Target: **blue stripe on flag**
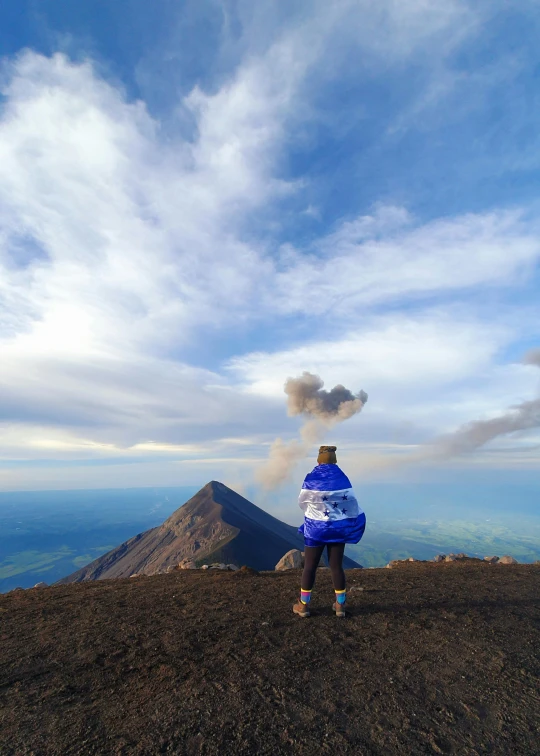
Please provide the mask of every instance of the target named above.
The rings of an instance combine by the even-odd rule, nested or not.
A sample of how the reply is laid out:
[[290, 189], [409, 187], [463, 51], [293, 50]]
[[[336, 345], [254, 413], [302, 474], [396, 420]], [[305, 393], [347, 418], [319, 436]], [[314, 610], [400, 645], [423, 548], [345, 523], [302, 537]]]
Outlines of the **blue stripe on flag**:
[[352, 487], [348, 478], [336, 464], [322, 464], [316, 466], [306, 477], [301, 489], [327, 491], [347, 489]]
[[319, 546], [328, 543], [334, 542], [355, 544], [359, 542], [364, 533], [366, 525], [366, 518], [363, 512], [357, 518], [347, 518], [330, 522], [305, 518], [304, 523], [298, 530], [304, 536], [305, 546]]

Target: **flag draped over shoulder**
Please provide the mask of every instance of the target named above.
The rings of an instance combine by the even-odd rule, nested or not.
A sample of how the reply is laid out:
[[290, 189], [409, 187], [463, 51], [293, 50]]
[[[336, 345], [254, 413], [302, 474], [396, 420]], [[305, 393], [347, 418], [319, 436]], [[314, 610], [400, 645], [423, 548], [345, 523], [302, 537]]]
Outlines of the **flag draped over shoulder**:
[[303, 534], [306, 546], [317, 546], [333, 542], [358, 543], [364, 534], [366, 518], [358, 503], [349, 480], [337, 464], [319, 464], [305, 478], [299, 497], [299, 505], [305, 514], [304, 523], [298, 530]]

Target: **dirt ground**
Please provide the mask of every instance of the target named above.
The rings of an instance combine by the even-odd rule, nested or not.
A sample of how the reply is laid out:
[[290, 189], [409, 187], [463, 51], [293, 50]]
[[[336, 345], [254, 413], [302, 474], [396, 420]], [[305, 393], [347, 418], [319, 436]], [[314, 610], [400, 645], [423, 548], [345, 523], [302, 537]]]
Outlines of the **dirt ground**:
[[348, 570], [350, 616], [337, 620], [330, 609], [333, 596], [328, 570], [319, 570], [309, 620], [293, 616], [291, 607], [299, 586], [300, 572], [250, 574], [185, 571], [160, 576], [94, 582], [14, 592], [0, 596], [0, 752], [1, 756], [95, 754], [296, 754], [460, 754], [540, 754], [540, 565], [498, 566], [470, 560], [446, 564], [411, 563], [392, 569]]

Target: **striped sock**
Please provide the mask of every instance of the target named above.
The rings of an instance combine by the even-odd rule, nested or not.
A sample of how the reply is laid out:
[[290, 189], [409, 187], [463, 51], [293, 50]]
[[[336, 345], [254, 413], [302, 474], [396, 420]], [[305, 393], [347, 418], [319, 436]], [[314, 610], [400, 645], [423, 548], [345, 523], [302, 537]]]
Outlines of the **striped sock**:
[[336, 600], [338, 604], [344, 604], [346, 600], [346, 589], [342, 590], [335, 590]]
[[311, 590], [307, 590], [301, 589], [301, 597], [300, 599], [302, 604], [307, 604], [310, 602], [311, 594]]

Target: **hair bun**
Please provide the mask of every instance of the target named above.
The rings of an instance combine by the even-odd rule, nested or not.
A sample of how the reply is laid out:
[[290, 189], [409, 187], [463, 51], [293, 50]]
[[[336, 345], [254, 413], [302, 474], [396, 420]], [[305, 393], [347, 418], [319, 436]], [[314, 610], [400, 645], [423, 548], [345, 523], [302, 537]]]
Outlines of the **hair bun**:
[[320, 446], [317, 460], [318, 464], [337, 464], [336, 452], [337, 446], [325, 446]]

